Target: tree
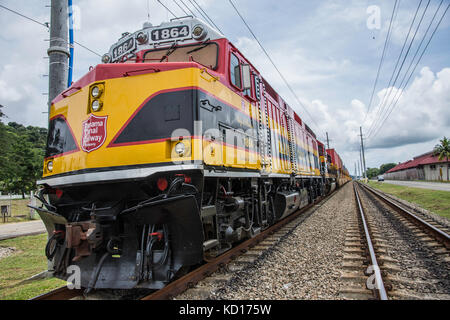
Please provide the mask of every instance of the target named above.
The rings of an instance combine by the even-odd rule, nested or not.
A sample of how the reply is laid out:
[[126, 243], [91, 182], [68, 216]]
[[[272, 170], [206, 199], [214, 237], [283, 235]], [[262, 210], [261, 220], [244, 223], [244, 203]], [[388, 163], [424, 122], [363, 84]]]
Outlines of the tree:
[[394, 163], [388, 163], [386, 164], [382, 164], [380, 167], [379, 173], [380, 175], [383, 174], [393, 168], [398, 164]]
[[371, 179], [379, 175], [379, 169], [377, 168], [368, 168], [367, 171], [367, 176], [370, 180]]
[[23, 196], [30, 191], [36, 189], [36, 181], [42, 176], [42, 172], [44, 153], [46, 143], [47, 129], [30, 126], [26, 127], [15, 122], [11, 122], [6, 125], [0, 121], [0, 190], [13, 193], [19, 193]]
[[2, 117], [3, 118], [7, 116], [2, 112], [3, 105], [0, 105], [0, 182], [4, 181], [5, 178], [8, 171], [9, 165], [9, 143], [7, 127], [1, 121]]
[[[445, 158], [448, 163], [450, 156], [450, 140], [448, 139], [444, 136], [444, 138], [440, 140], [440, 144], [437, 144], [434, 149], [434, 155], [438, 157], [439, 161], [443, 160]], [[447, 179], [449, 179], [449, 165], [447, 162]]]

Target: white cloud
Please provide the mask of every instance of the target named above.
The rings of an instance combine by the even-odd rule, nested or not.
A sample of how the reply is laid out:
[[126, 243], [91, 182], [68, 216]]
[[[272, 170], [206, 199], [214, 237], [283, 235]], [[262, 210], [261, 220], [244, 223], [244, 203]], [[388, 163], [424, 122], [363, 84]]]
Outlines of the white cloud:
[[[305, 2], [284, 0], [283, 4], [270, 1], [241, 1], [236, 3], [283, 74], [319, 125], [315, 126], [296, 101], [262, 51], [250, 35], [227, 1], [197, 0], [225, 33], [258, 69], [267, 80], [316, 133], [323, 141], [325, 132], [329, 133], [331, 143], [343, 157], [352, 171], [353, 162], [358, 158], [359, 127], [363, 121], [384, 42], [393, 3], [387, 0], [376, 3], [368, 0]], [[391, 161], [403, 161], [404, 156], [412, 157], [433, 147], [445, 133], [449, 137], [450, 119], [450, 70], [448, 65], [449, 47], [437, 41], [432, 43], [427, 53], [429, 68], [422, 68], [377, 136], [368, 142], [369, 147], [382, 146], [388, 149], [367, 149], [367, 163], [372, 166]], [[24, 124], [46, 126], [47, 96], [42, 95], [47, 89], [48, 78], [41, 77], [48, 71], [46, 56], [48, 33], [47, 29], [0, 9], [2, 25], [0, 32], [0, 46], [5, 49], [0, 52], [0, 101], [10, 119]], [[114, 1], [110, 0], [78, 0], [77, 4], [81, 10], [81, 29], [75, 31], [75, 40], [103, 55], [124, 31], [135, 32], [147, 19], [147, 0]], [[387, 83], [386, 76], [396, 60], [417, 4], [403, 1], [379, 84]], [[101, 58], [75, 45], [74, 81], [84, 75], [90, 67], [100, 62]], [[4, 0], [3, 4], [43, 22], [49, 21], [49, 10], [41, 3], [25, 5], [13, 0]], [[368, 16], [366, 10], [369, 5], [380, 5], [382, 30], [368, 30], [366, 23]], [[150, 20], [155, 25], [172, 17], [155, 1], [150, 1]], [[448, 33], [449, 23], [444, 20], [436, 36]], [[181, 15], [179, 8], [171, 1], [163, 0], [177, 14]], [[371, 112], [363, 129], [367, 130], [376, 113]], [[381, 98], [386, 89], [381, 89], [374, 98]], [[428, 13], [433, 12], [438, 4], [431, 4]], [[374, 101], [371, 109], [375, 112], [378, 101]], [[425, 18], [423, 25], [429, 24]], [[428, 53], [435, 48], [433, 55]]]
[[[367, 166], [379, 166], [382, 162], [394, 161], [403, 161], [405, 154], [409, 157], [431, 150], [440, 138], [450, 133], [450, 68], [445, 68], [435, 74], [427, 66], [420, 70], [420, 75], [416, 77], [410, 87], [406, 89], [396, 108], [391, 114], [380, 130], [378, 135], [366, 141], [366, 158], [370, 160]], [[324, 120], [320, 130], [326, 130], [333, 141], [332, 145], [342, 154], [347, 163], [352, 163], [359, 158], [359, 147], [360, 143], [359, 128], [365, 117], [366, 107], [361, 101], [353, 99], [346, 108], [335, 110], [319, 100], [313, 100], [312, 105], [318, 113], [321, 113]], [[377, 115], [377, 108], [374, 108], [366, 123], [370, 125]], [[385, 88], [377, 93], [380, 100], [387, 89]], [[369, 126], [365, 126], [364, 130], [368, 130]], [[363, 134], [367, 136], [367, 131]]]
[[[391, 147], [405, 144], [429, 141], [450, 131], [449, 121], [450, 117], [450, 68], [445, 68], [435, 74], [427, 67], [421, 69], [419, 76], [415, 78], [410, 87], [404, 92], [395, 108], [387, 119], [377, 136], [370, 141], [369, 146], [374, 147]], [[368, 123], [372, 123], [377, 113], [373, 110]], [[383, 89], [377, 96], [382, 98], [386, 89]], [[392, 96], [400, 89], [392, 90]]]

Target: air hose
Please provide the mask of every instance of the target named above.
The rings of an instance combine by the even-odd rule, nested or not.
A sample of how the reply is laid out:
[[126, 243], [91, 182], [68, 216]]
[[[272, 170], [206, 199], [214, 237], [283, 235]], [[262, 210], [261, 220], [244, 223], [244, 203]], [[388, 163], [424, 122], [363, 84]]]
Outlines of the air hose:
[[106, 259], [110, 254], [109, 252], [105, 252], [101, 258], [94, 271], [94, 273], [93, 273], [87, 288], [84, 293], [85, 295], [89, 293], [95, 286], [100, 272], [102, 267], [103, 267], [104, 262]]

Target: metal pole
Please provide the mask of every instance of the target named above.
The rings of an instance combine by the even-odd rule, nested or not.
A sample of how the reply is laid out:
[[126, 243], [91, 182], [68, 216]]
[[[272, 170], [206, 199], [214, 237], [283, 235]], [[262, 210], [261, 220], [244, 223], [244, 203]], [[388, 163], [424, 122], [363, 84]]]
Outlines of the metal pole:
[[363, 166], [364, 178], [367, 178], [366, 171], [366, 166], [364, 150], [363, 137], [362, 131], [362, 127], [360, 125], [360, 130], [361, 144], [362, 152]]
[[363, 165], [362, 156], [361, 147], [360, 149], [360, 153], [359, 151], [360, 155], [360, 177], [362, 178], [364, 174], [363, 171]]
[[[47, 52], [49, 57], [49, 89], [48, 112], [49, 120], [50, 116], [51, 103], [54, 98], [66, 89], [68, 78], [68, 60], [70, 56], [68, 45], [68, 0], [51, 0], [50, 42], [50, 46]], [[52, 273], [54, 266], [52, 261], [48, 261], [48, 276], [52, 276]]]
[[326, 132], [327, 146], [328, 149], [330, 149], [329, 142], [328, 132]]
[[68, 78], [67, 87], [70, 87], [72, 84], [73, 67], [74, 51], [74, 38], [73, 21], [73, 17], [72, 0], [68, 0], [69, 20], [69, 46], [70, 54], [69, 59]]
[[68, 26], [67, 22], [68, 14], [68, 4], [67, 0], [51, 0], [51, 12], [50, 35], [50, 46], [47, 52], [49, 57], [49, 97], [48, 106], [49, 118], [50, 114], [51, 101], [59, 94], [66, 89], [68, 74], [68, 59], [70, 55], [68, 48]]
[[358, 179], [360, 179], [361, 175], [360, 164], [361, 163], [357, 162], [358, 166]]

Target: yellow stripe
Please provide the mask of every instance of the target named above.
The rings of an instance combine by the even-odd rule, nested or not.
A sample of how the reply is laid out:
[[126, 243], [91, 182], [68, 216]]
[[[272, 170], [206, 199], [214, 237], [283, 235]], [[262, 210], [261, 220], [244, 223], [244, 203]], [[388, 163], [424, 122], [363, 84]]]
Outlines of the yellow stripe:
[[[187, 68], [170, 71], [127, 77], [111, 79], [103, 81], [105, 88], [102, 98], [104, 104], [102, 110], [94, 114], [98, 116], [108, 116], [106, 141], [99, 149], [89, 153], [79, 151], [52, 159], [54, 168], [52, 173], [44, 172], [44, 177], [62, 173], [91, 168], [97, 168], [170, 162], [172, 161], [172, 151], [174, 142], [168, 141], [146, 144], [131, 145], [107, 148], [112, 139], [136, 110], [151, 94], [164, 90], [186, 87], [199, 87], [231, 105], [235, 106], [250, 117], [257, 119], [258, 111], [255, 106], [246, 101], [242, 110], [242, 98], [234, 92], [218, 81], [211, 80], [202, 75], [200, 69], [194, 68]], [[80, 146], [82, 131], [82, 124], [89, 116], [89, 86], [86, 86], [76, 93], [58, 102], [50, 108], [50, 117], [62, 114], [68, 121], [77, 142]], [[215, 150], [226, 156], [233, 154], [230, 158], [235, 160], [226, 166], [242, 168], [261, 169], [261, 162], [259, 154], [241, 150], [236, 153], [234, 148], [224, 145], [221, 150]], [[192, 151], [188, 156], [175, 159], [188, 161], [203, 160], [203, 151], [201, 139], [185, 142], [191, 145]], [[291, 173], [290, 161], [282, 160], [275, 155], [272, 159], [274, 173]], [[212, 161], [215, 165], [220, 165], [217, 159], [211, 161], [205, 154], [205, 162]], [[318, 170], [306, 170], [316, 175]], [[280, 133], [287, 137], [286, 132]], [[248, 163], [251, 157], [253, 163]]]

